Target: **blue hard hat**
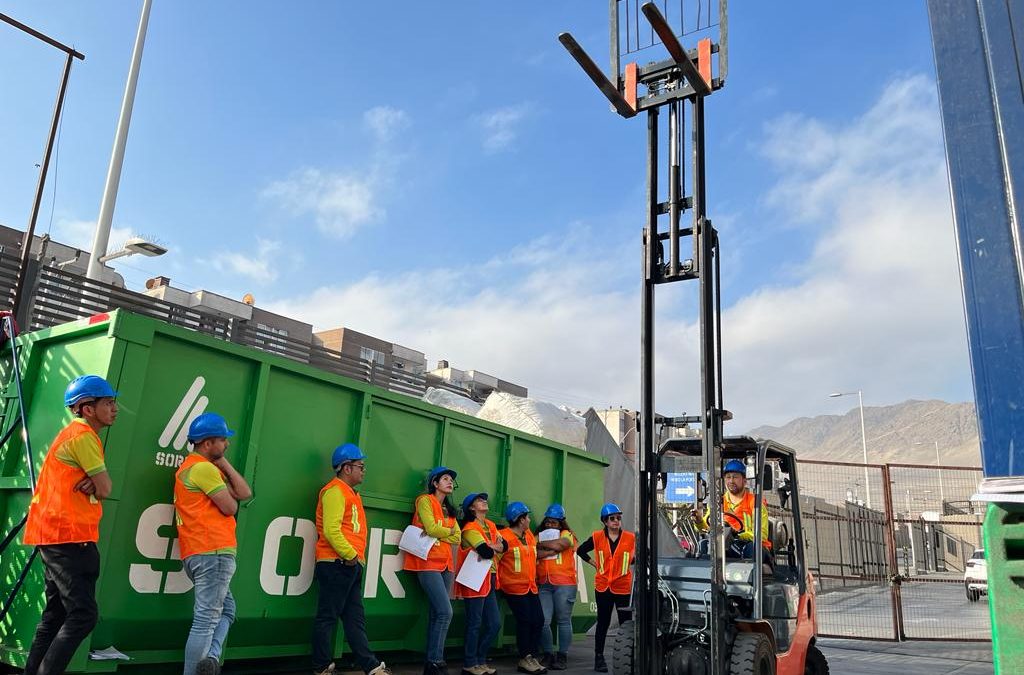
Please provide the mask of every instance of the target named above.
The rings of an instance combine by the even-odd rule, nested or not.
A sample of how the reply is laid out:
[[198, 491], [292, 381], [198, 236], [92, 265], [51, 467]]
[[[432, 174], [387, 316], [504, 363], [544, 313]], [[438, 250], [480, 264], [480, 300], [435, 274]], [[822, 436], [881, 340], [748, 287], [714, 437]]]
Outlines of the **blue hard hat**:
[[622, 510], [616, 504], [612, 503], [606, 503], [601, 509], [600, 514], [600, 518], [603, 522], [608, 516], [616, 514], [622, 514]]
[[197, 443], [208, 438], [225, 438], [233, 436], [235, 432], [229, 429], [225, 420], [221, 415], [212, 412], [208, 412], [200, 415], [191, 422], [188, 433], [188, 442]]
[[740, 460], [733, 459], [726, 463], [723, 470], [723, 476], [727, 473], [733, 472], [742, 474], [745, 478], [746, 474], [746, 465]]
[[351, 443], [346, 443], [335, 448], [332, 455], [332, 468], [337, 471], [341, 465], [346, 463], [364, 459], [366, 458], [359, 447]]
[[469, 493], [463, 500], [461, 506], [462, 511], [467, 515], [470, 507], [475, 500], [481, 498], [488, 500], [488, 494], [484, 492], [478, 493]]
[[118, 395], [107, 381], [101, 377], [94, 375], [85, 375], [72, 380], [67, 386], [64, 397], [65, 406], [70, 407], [86, 399], [113, 398]]
[[565, 519], [565, 511], [562, 505], [557, 503], [555, 503], [550, 505], [544, 514], [544, 518], [551, 518], [559, 520]]
[[426, 482], [426, 489], [430, 492], [432, 489], [432, 484], [434, 480], [445, 474], [450, 474], [453, 480], [458, 476], [456, 471], [445, 466], [437, 466], [429, 472]]
[[523, 502], [515, 501], [508, 504], [505, 511], [505, 516], [506, 520], [510, 525], [523, 515], [530, 513], [530, 510]]

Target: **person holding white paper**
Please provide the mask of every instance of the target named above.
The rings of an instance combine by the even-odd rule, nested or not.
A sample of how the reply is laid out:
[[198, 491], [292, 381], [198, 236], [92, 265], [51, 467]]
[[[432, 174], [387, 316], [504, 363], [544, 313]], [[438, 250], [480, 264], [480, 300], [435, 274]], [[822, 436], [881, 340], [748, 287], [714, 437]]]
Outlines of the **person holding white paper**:
[[482, 559], [491, 561], [490, 570], [477, 590], [455, 581], [455, 597], [465, 600], [466, 631], [464, 642], [464, 662], [462, 671], [463, 675], [494, 675], [497, 671], [487, 664], [487, 653], [500, 630], [501, 618], [497, 603], [495, 554], [503, 553], [507, 548], [507, 543], [499, 534], [496, 525], [486, 517], [488, 510], [488, 493], [470, 493], [463, 499], [461, 524], [462, 532], [461, 545], [458, 552], [458, 567], [460, 571], [468, 559], [475, 555]]
[[[541, 663], [550, 670], [565, 670], [567, 666], [567, 655], [572, 639], [571, 617], [577, 590], [576, 562], [574, 552], [577, 540], [566, 519], [565, 510], [561, 504], [556, 503], [549, 506], [539, 527], [538, 548], [537, 576], [539, 595], [544, 617], [544, 625], [541, 635], [541, 647], [544, 653]], [[554, 652], [553, 641], [550, 626], [553, 617], [556, 623], [558, 632], [558, 651]]]
[[426, 482], [426, 492], [416, 499], [412, 523], [436, 540], [430, 549], [426, 559], [421, 559], [413, 555], [404, 555], [404, 570], [414, 572], [429, 602], [425, 661], [423, 675], [448, 675], [447, 665], [444, 659], [444, 645], [453, 614], [449, 593], [451, 588], [455, 570], [452, 546], [461, 542], [461, 530], [456, 520], [456, 511], [450, 497], [455, 487], [456, 471], [444, 466], [437, 466], [429, 472]]

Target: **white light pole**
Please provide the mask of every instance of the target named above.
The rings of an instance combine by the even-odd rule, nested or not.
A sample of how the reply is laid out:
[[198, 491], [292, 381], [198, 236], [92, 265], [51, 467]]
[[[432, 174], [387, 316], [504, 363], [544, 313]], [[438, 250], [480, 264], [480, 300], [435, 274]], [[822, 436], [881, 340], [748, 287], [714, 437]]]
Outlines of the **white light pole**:
[[102, 280], [103, 263], [100, 259], [106, 254], [123, 161], [127, 138], [150, 13], [151, 0], [143, 0], [143, 5], [126, 86], [116, 132], [115, 139], [99, 213], [87, 274], [87, 279]]
[[828, 396], [834, 398], [845, 396], [857, 395], [859, 404], [860, 420], [863, 458], [866, 499], [866, 504], [867, 508], [871, 509], [871, 496], [869, 483], [868, 458], [866, 440], [862, 391], [860, 390], [854, 392], [834, 392]]

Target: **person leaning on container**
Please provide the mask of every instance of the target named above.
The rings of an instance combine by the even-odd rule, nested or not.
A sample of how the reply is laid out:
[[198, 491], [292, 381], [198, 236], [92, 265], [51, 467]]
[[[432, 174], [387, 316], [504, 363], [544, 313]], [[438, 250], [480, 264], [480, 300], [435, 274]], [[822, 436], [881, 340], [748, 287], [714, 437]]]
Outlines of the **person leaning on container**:
[[220, 672], [220, 659], [224, 641], [235, 618], [236, 605], [230, 590], [230, 582], [236, 568], [236, 515], [240, 502], [252, 498], [252, 492], [246, 481], [227, 459], [225, 454], [229, 446], [228, 438], [234, 435], [223, 417], [216, 413], [208, 412], [200, 415], [190, 424], [187, 438], [193, 449], [175, 473], [174, 504], [181, 557], [185, 572], [194, 585], [194, 615], [184, 654], [184, 675], [215, 675]]
[[488, 510], [488, 495], [484, 493], [470, 493], [464, 499], [461, 506], [461, 545], [458, 552], [457, 568], [461, 569], [471, 552], [475, 551], [481, 558], [492, 561], [491, 571], [487, 574], [481, 586], [475, 590], [456, 582], [454, 589], [455, 597], [465, 601], [466, 627], [464, 645], [464, 662], [462, 671], [464, 675], [495, 675], [496, 670], [487, 665], [487, 652], [500, 631], [501, 619], [496, 596], [496, 577], [494, 563], [495, 555], [506, 551], [507, 543], [498, 533], [496, 525], [486, 517]]
[[444, 659], [444, 646], [453, 611], [449, 595], [454, 575], [454, 565], [452, 545], [461, 542], [461, 531], [455, 517], [456, 511], [451, 499], [457, 473], [448, 467], [438, 466], [431, 470], [426, 481], [426, 492], [416, 498], [412, 524], [437, 540], [430, 549], [425, 560], [409, 554], [404, 555], [404, 569], [415, 573], [429, 603], [424, 675], [448, 675], [447, 665]]
[[516, 501], [507, 505], [505, 515], [508, 526], [499, 532], [507, 544], [507, 550], [500, 556], [497, 573], [497, 585], [516, 619], [516, 640], [519, 657], [517, 671], [533, 675], [540, 675], [548, 671], [534, 656], [539, 652], [543, 622], [543, 613], [538, 595], [536, 576], [537, 547], [535, 538], [530, 529], [530, 510], [524, 503]]
[[118, 411], [116, 393], [108, 382], [99, 376], [87, 375], [71, 381], [65, 390], [64, 403], [76, 417], [57, 434], [44, 459], [35, 492], [29, 506], [23, 539], [25, 545], [36, 546], [44, 566], [46, 602], [29, 651], [24, 672], [29, 675], [63, 673], [80, 644], [96, 625], [98, 618], [95, 590], [100, 568], [100, 558], [97, 546], [102, 507], [100, 501], [109, 497], [112, 485], [105, 463], [104, 450], [98, 432], [115, 423]]
[[[605, 527], [594, 532], [588, 540], [579, 546], [576, 555], [597, 569], [595, 577], [595, 592], [598, 612], [595, 633], [595, 671], [604, 673], [608, 670], [604, 655], [604, 647], [611, 620], [612, 609], [616, 607], [620, 626], [632, 618], [632, 612], [628, 609], [633, 581], [632, 567], [635, 548], [635, 534], [621, 528], [622, 511], [616, 504], [608, 503], [601, 508], [600, 517]], [[598, 559], [596, 563], [589, 557], [592, 550]]]
[[335, 671], [331, 650], [338, 619], [342, 621], [345, 636], [355, 658], [356, 665], [369, 675], [390, 675], [391, 671], [371, 651], [366, 633], [364, 608], [362, 598], [362, 572], [365, 565], [365, 550], [368, 527], [360, 495], [353, 489], [364, 481], [366, 457], [356, 445], [349, 443], [336, 448], [332, 455], [332, 467], [336, 476], [320, 490], [316, 511], [317, 536], [315, 574], [319, 586], [317, 612], [313, 625], [312, 646], [313, 671], [315, 675], [328, 675]]
[[[544, 625], [541, 634], [541, 647], [544, 653], [542, 665], [552, 670], [565, 670], [567, 666], [567, 655], [572, 639], [571, 617], [576, 596], [576, 557], [573, 552], [577, 542], [575, 536], [567, 522], [564, 507], [556, 503], [548, 507], [537, 533], [547, 530], [556, 530], [558, 538], [538, 542], [538, 554], [537, 573], [539, 596], [543, 612]], [[558, 652], [553, 654], [553, 642], [550, 625], [554, 616], [558, 632]]]

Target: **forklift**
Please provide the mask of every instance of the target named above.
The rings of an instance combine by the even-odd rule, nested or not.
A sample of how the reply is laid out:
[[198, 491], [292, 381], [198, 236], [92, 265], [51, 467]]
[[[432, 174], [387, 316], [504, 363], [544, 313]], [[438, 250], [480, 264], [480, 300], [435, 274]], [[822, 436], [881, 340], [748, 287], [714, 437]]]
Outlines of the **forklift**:
[[[724, 85], [728, 71], [727, 0], [717, 0], [717, 14], [706, 0], [686, 0], [676, 3], [630, 0], [609, 0], [611, 66], [607, 76], [569, 32], [560, 34], [558, 39], [621, 117], [630, 118], [647, 113], [647, 208], [642, 240], [643, 262], [640, 435], [637, 544], [633, 601], [635, 622], [621, 626], [612, 666], [617, 675], [828, 675], [828, 663], [816, 646], [815, 584], [806, 566], [800, 518], [800, 500], [794, 451], [771, 441], [724, 437], [723, 426], [732, 416], [722, 402], [720, 256], [718, 234], [707, 215], [705, 161], [705, 99]], [[656, 417], [654, 396], [655, 290], [660, 284], [697, 280], [699, 297], [701, 414], [675, 417]], [[658, 480], [669, 465], [703, 475], [708, 518], [706, 533], [671, 555], [664, 555], [664, 517], [658, 501]], [[761, 542], [761, 515], [767, 494], [777, 496], [779, 509], [791, 522], [769, 522], [768, 546], [754, 545], [752, 559], [734, 559], [733, 537], [738, 525], [723, 514], [722, 462], [741, 460], [756, 492], [755, 542]], [[668, 112], [667, 200], [660, 199], [659, 116], [665, 107]], [[656, 49], [667, 51], [669, 58], [640, 65], [634, 61], [621, 67], [621, 57]], [[699, 438], [670, 438], [656, 448], [657, 431], [692, 426], [700, 430]], [[684, 153], [689, 150], [691, 172], [687, 196]], [[687, 50], [679, 40], [698, 36], [696, 49]], [[693, 214], [688, 225], [681, 221], [686, 210]], [[682, 248], [687, 238], [693, 246], [688, 255]], [[667, 216], [667, 231], [660, 226], [661, 216]]]

